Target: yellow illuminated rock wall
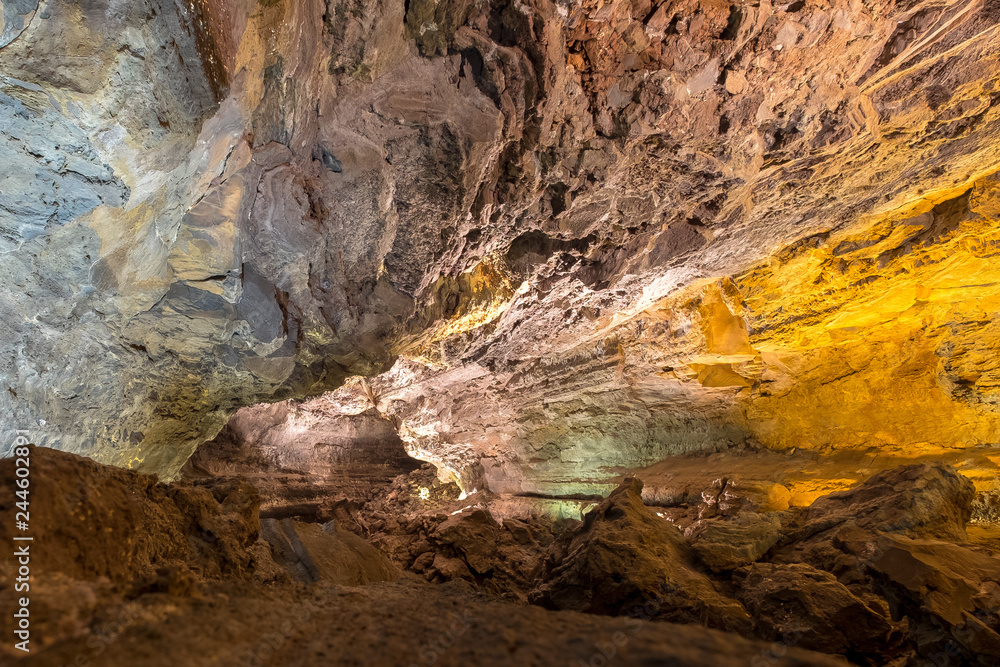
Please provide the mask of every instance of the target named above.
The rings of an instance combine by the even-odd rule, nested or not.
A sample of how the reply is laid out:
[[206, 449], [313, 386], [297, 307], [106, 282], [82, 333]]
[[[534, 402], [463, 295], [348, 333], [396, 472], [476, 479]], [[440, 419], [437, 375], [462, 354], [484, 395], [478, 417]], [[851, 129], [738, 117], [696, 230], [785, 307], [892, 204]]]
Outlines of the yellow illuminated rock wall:
[[766, 364], [751, 390], [740, 395], [749, 428], [765, 446], [828, 449], [868, 446], [907, 453], [1000, 442], [1000, 290], [1000, 218], [1000, 181], [994, 178], [979, 181], [972, 189], [902, 220], [882, 220], [861, 231], [805, 243], [785, 257], [777, 257], [734, 280], [745, 303], [752, 347], [776, 363]]

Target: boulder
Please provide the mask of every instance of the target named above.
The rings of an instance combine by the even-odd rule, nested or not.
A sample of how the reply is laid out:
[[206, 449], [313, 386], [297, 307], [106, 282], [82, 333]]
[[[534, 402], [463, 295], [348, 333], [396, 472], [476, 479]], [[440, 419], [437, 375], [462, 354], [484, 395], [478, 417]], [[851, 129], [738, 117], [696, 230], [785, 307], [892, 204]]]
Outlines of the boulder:
[[1000, 560], [989, 554], [971, 549], [966, 540], [966, 528], [975, 494], [973, 484], [949, 466], [940, 464], [918, 464], [882, 471], [855, 488], [821, 497], [789, 522], [787, 530], [772, 559], [775, 564], [807, 564], [826, 571], [873, 609], [872, 599], [887, 601], [893, 618], [905, 618], [910, 646], [922, 659], [940, 664], [944, 660], [973, 665], [996, 664], [1000, 657], [999, 619]]
[[270, 543], [276, 562], [286, 568], [294, 579], [306, 583], [314, 583], [320, 581], [349, 586], [396, 580], [400, 573], [387, 558], [364, 539], [331, 523], [323, 525], [284, 520], [264, 519], [262, 535]]
[[841, 531], [857, 540], [861, 534], [874, 541], [881, 532], [916, 538], [928, 538], [959, 541], [966, 541], [965, 525], [971, 514], [971, 505], [975, 495], [973, 484], [950, 466], [942, 464], [916, 464], [882, 471], [854, 488], [820, 497], [807, 508], [786, 517], [786, 526], [774, 558], [778, 562], [805, 562], [833, 573], [843, 580], [846, 576], [859, 581], [864, 578], [853, 555], [846, 554], [837, 541]]
[[777, 543], [781, 536], [781, 522], [779, 517], [773, 514], [761, 514], [748, 512], [737, 515], [733, 520], [705, 521], [691, 530], [693, 546], [700, 560], [711, 570], [716, 573], [730, 570], [756, 562], [773, 546]]
[[431, 538], [440, 545], [448, 545], [455, 549], [471, 570], [479, 574], [485, 574], [494, 568], [497, 555], [497, 548], [501, 531], [499, 524], [483, 509], [476, 509], [470, 512], [463, 512], [451, 516], [439, 525]]
[[961, 541], [966, 539], [965, 526], [971, 516], [971, 506], [975, 496], [975, 489], [971, 481], [961, 475], [951, 465], [926, 463], [898, 467], [877, 473], [860, 485], [849, 490], [833, 493], [818, 499], [809, 507], [807, 514], [807, 530], [842, 523], [848, 519], [860, 527], [909, 536]]
[[785, 564], [755, 563], [740, 574], [744, 577], [738, 596], [753, 617], [755, 630], [760, 638], [772, 641], [782, 641], [800, 647], [832, 654], [841, 654], [860, 664], [885, 664], [899, 642], [900, 634], [881, 610], [868, 605], [830, 574], [805, 564]]
[[724, 594], [711, 579], [697, 569], [695, 554], [679, 531], [646, 507], [641, 500], [642, 482], [630, 477], [584, 517], [580, 526], [561, 535], [551, 549], [529, 598], [533, 603], [555, 609], [568, 609], [602, 614], [639, 616], [685, 623], [695, 623], [747, 634], [752, 626], [747, 612], [738, 602]]
[[913, 539], [899, 535], [880, 534], [874, 541], [849, 535], [841, 535], [840, 545], [859, 559], [872, 578], [875, 590], [891, 604], [894, 615], [909, 617], [911, 635], [919, 653], [932, 659], [936, 656], [947, 656], [967, 665], [1000, 665], [1000, 559], [975, 551], [965, 546], [937, 540]]

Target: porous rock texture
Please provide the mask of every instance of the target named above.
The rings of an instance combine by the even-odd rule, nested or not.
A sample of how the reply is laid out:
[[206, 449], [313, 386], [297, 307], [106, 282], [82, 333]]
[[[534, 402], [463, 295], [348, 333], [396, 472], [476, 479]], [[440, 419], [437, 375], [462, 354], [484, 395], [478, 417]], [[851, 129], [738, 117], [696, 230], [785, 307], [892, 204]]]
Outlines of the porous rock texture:
[[642, 482], [630, 479], [589, 512], [578, 530], [568, 531], [556, 542], [539, 576], [539, 583], [529, 599], [538, 604], [557, 609], [570, 609], [595, 613], [629, 613], [630, 604], [639, 613], [677, 622], [697, 623], [734, 632], [750, 633], [750, 617], [737, 602], [718, 590], [714, 582], [696, 569], [696, 558], [681, 533], [644, 506], [641, 497]]
[[634, 469], [673, 454], [752, 443], [780, 449], [875, 450], [888, 456], [997, 442], [996, 265], [998, 94], [999, 16], [994, 2], [810, 0], [786, 4], [672, 0], [551, 1], [355, 0], [3, 1], [0, 52], [0, 370], [5, 428], [29, 428], [38, 442], [173, 479], [199, 443], [214, 436], [239, 406], [318, 394], [357, 374], [393, 373], [372, 385], [376, 409], [396, 427], [411, 453], [436, 463], [466, 487], [537, 493], [592, 492], [610, 464]]
[[[722, 569], [697, 546], [703, 535], [762, 523], [760, 513], [702, 516], [696, 531], [683, 530], [657, 507], [643, 504], [641, 482], [630, 478], [579, 521], [494, 520], [489, 502], [469, 499], [427, 507], [365, 503], [360, 512], [369, 522], [351, 534], [338, 519], [325, 523], [260, 518], [252, 487], [227, 481], [161, 484], [144, 474], [110, 467], [67, 453], [35, 447], [29, 449], [33, 479], [44, 480], [33, 492], [31, 580], [32, 652], [26, 655], [2, 644], [3, 657], [24, 665], [72, 665], [81, 654], [95, 665], [329, 664], [332, 656], [343, 664], [557, 664], [611, 660], [624, 665], [668, 664], [869, 665], [995, 665], [1000, 655], [1000, 540], [967, 541], [965, 535], [972, 485], [949, 466], [909, 466], [881, 472], [856, 488], [821, 497], [809, 506], [764, 514], [777, 521], [778, 540], [768, 548], [743, 553], [750, 562]], [[10, 559], [0, 563], [0, 613], [9, 618], [16, 603], [9, 590], [18, 566]], [[16, 504], [0, 500], [0, 538], [9, 540]], [[15, 460], [0, 460], [0, 482], [13, 485]]]
[[[16, 652], [8, 641], [0, 644], [3, 664], [45, 667], [86, 664], [97, 667], [246, 665], [311, 666], [331, 665], [545, 665], [614, 660], [623, 665], [664, 664], [697, 667], [708, 664], [738, 667], [752, 655], [779, 667], [831, 667], [845, 663], [801, 648], [781, 646], [691, 625], [671, 625], [648, 615], [615, 618], [549, 610], [495, 600], [462, 581], [435, 585], [413, 576], [402, 576], [363, 539], [334, 526], [265, 519], [262, 543], [255, 496], [244, 487], [232, 489], [222, 482], [216, 494], [181, 482], [163, 486], [142, 473], [121, 470], [46, 448], [30, 448], [29, 455], [37, 485], [31, 503], [35, 541], [31, 546], [31, 653]], [[10, 591], [18, 567], [10, 558], [0, 562], [0, 612], [9, 619], [17, 605]], [[17, 507], [0, 499], [0, 536], [7, 541]], [[6, 486], [15, 479], [15, 461], [0, 460], [0, 479]]]
[[[854, 489], [821, 497], [807, 509], [791, 510], [782, 526], [787, 532], [771, 554], [771, 561], [792, 568], [797, 562], [832, 573], [872, 611], [879, 611], [895, 620], [906, 616], [909, 636], [919, 654], [930, 661], [943, 656], [960, 664], [987, 664], [1000, 659], [1000, 626], [994, 620], [999, 599], [994, 593], [1000, 572], [995, 539], [986, 550], [966, 542], [966, 527], [973, 495], [972, 484], [949, 466], [914, 465], [881, 472]], [[868, 623], [869, 633], [855, 633], [855, 646], [846, 655], [865, 654], [863, 643], [871, 641], [879, 625]], [[778, 587], [784, 576], [779, 568], [772, 581], [763, 587]], [[801, 644], [823, 650], [823, 640]], [[762, 577], [752, 569], [748, 581]], [[745, 595], [755, 596], [754, 581]], [[801, 570], [790, 570], [801, 577]]]
[[[158, 484], [155, 477], [102, 465], [87, 459], [46, 448], [30, 447], [29, 459], [36, 469], [29, 496], [41, 502], [31, 502], [29, 511], [32, 541], [52, 547], [32, 549], [31, 564], [36, 574], [59, 573], [78, 580], [103, 580], [123, 586], [140, 577], [156, 574], [158, 568], [180, 568], [208, 578], [247, 578], [254, 569], [250, 550], [260, 534], [259, 500], [255, 487], [245, 482], [226, 482], [211, 489]], [[16, 533], [14, 521], [18, 498], [11, 494], [0, 501], [0, 509], [7, 520], [0, 530], [0, 534], [9, 544]], [[4, 459], [0, 473], [5, 489], [15, 489], [15, 459]], [[13, 591], [8, 586], [4, 592], [13, 602]]]

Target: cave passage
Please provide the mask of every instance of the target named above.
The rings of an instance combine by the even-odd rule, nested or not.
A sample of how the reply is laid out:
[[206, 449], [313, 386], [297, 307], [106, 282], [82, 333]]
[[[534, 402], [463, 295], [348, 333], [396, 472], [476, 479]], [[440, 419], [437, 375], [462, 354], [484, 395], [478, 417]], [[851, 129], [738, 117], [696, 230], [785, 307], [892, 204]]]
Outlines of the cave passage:
[[993, 667], [1000, 662], [1000, 13], [994, 0], [801, 0], [789, 3], [659, 0], [0, 0], [0, 550], [0, 664], [25, 667], [631, 666], [746, 667]]

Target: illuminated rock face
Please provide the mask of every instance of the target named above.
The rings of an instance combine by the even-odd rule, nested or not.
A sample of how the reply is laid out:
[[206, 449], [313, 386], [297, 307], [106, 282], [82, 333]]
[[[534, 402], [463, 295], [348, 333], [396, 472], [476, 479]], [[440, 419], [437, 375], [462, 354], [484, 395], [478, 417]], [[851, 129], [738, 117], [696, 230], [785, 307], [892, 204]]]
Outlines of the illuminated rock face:
[[492, 2], [250, 1], [45, 3], [4, 0], [0, 38], [0, 211], [3, 409], [10, 427], [44, 425], [41, 441], [107, 462], [174, 476], [200, 442], [215, 435], [239, 405], [319, 394], [353, 375], [394, 371], [372, 382], [373, 402], [414, 452], [471, 483], [502, 491], [565, 492], [595, 485], [610, 466], [641, 467], [670, 455], [755, 442], [771, 447], [913, 455], [998, 442], [994, 255], [1000, 198], [990, 174], [999, 168], [998, 16], [990, 4], [818, 2], [748, 7], [712, 2]]
[[[749, 442], [780, 450], [803, 449], [826, 455], [850, 449], [868, 453], [884, 467], [903, 460], [976, 448], [985, 451], [966, 473], [994, 478], [997, 456], [988, 452], [1000, 437], [1000, 414], [997, 409], [1000, 357], [991, 352], [996, 329], [999, 182], [989, 177], [941, 203], [926, 202], [905, 214], [845, 230], [812, 236], [729, 278], [701, 281], [647, 307], [574, 325], [579, 337], [557, 337], [540, 357], [505, 367], [493, 361], [495, 352], [511, 342], [495, 333], [474, 366], [439, 372], [423, 368], [421, 380], [388, 387], [383, 409], [399, 411], [405, 437], [424, 451], [448, 453], [456, 442], [489, 444], [481, 450], [486, 484], [496, 490], [565, 491], [574, 490], [574, 481], [600, 478], [602, 466], [645, 466], [667, 456]], [[516, 299], [496, 324], [497, 331], [530, 324], [535, 314]], [[443, 462], [471, 477], [468, 453]]]

